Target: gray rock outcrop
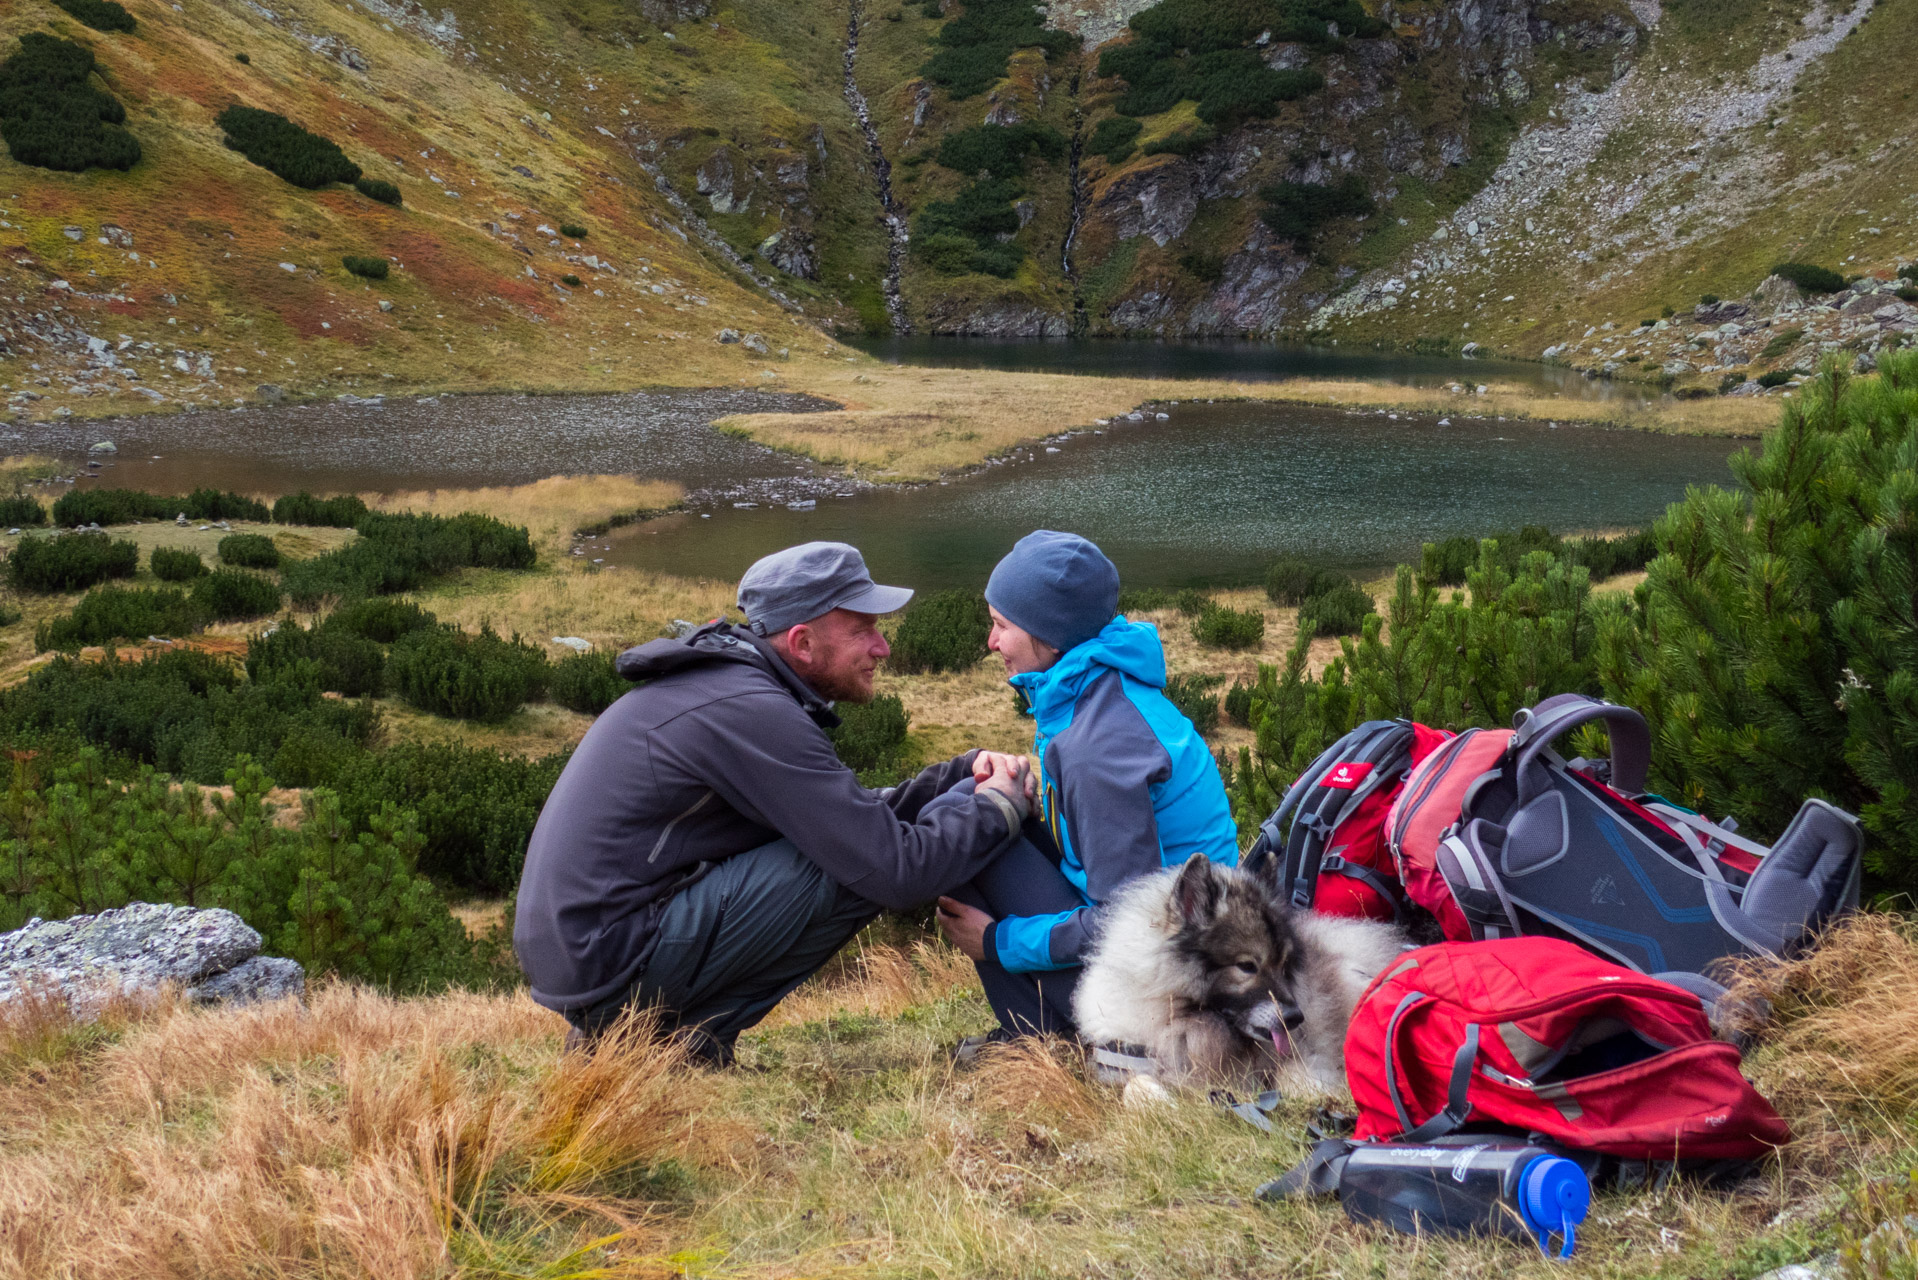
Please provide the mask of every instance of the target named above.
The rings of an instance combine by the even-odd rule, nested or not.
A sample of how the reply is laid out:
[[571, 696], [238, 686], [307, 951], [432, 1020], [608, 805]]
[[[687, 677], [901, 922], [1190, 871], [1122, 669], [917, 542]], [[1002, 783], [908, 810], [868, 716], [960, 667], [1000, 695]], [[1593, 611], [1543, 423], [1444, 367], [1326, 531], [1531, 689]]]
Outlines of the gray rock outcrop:
[[194, 1001], [243, 1003], [304, 993], [304, 971], [296, 961], [260, 956], [261, 936], [231, 911], [134, 902], [125, 907], [52, 921], [35, 918], [19, 930], [0, 935], [0, 1002], [33, 995], [57, 996], [79, 1017], [95, 1016], [105, 1001], [115, 996], [151, 997], [168, 985], [179, 986]]

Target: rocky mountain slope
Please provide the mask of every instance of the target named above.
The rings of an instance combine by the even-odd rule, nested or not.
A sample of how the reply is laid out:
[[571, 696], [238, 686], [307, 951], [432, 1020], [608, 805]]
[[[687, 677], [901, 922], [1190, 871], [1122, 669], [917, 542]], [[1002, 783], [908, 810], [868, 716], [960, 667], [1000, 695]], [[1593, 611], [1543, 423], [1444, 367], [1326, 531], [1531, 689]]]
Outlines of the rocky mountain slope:
[[[1035, 12], [1016, 0], [455, 0], [432, 13], [412, 0], [132, 0], [133, 31], [96, 31], [45, 0], [23, 0], [0, 13], [0, 58], [37, 30], [86, 46], [144, 155], [131, 169], [63, 173], [0, 158], [0, 387], [15, 414], [214, 404], [278, 394], [790, 381], [809, 362], [844, 359], [831, 331], [1258, 336], [1545, 356], [1616, 375], [1651, 372], [1715, 390], [1728, 373], [1800, 367], [1833, 342], [1866, 354], [1914, 327], [1896, 270], [1918, 256], [1918, 154], [1909, 125], [1918, 0], [1367, 0], [1250, 0], [1217, 8], [1239, 26], [1192, 36], [1193, 0], [1064, 0]], [[339, 185], [305, 191], [229, 151], [213, 118], [234, 102], [276, 111], [337, 143], [367, 175], [401, 188], [397, 209]], [[1809, 261], [1867, 280], [1830, 306], [1802, 297], [1751, 300], [1774, 263]], [[388, 259], [386, 280], [349, 275], [345, 255]], [[1760, 336], [1758, 323], [1790, 302], [1805, 312]], [[1687, 318], [1710, 295], [1749, 309]]]

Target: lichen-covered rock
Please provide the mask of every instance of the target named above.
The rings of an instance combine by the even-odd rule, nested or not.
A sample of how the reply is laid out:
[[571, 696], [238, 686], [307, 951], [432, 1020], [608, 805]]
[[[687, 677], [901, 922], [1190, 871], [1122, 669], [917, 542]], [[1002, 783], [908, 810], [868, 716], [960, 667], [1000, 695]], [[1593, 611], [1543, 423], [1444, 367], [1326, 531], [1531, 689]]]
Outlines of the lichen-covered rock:
[[285, 998], [299, 998], [305, 993], [305, 971], [297, 961], [278, 957], [254, 956], [231, 969], [213, 976], [186, 990], [187, 999], [203, 1004], [220, 1003], [243, 1005]]
[[74, 1012], [85, 1017], [110, 996], [152, 994], [168, 983], [189, 987], [235, 968], [259, 954], [262, 937], [231, 911], [135, 902], [121, 908], [54, 921], [34, 919], [21, 929], [0, 936], [0, 1002], [33, 993], [63, 998]]

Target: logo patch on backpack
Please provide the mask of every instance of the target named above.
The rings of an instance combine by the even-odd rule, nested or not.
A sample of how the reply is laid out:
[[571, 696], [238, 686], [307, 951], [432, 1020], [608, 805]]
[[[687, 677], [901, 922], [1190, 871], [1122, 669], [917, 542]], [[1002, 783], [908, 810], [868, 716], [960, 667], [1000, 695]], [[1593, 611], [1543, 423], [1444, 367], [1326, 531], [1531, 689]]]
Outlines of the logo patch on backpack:
[[1320, 785], [1336, 789], [1356, 789], [1375, 767], [1370, 762], [1350, 762], [1335, 765], [1321, 778]]

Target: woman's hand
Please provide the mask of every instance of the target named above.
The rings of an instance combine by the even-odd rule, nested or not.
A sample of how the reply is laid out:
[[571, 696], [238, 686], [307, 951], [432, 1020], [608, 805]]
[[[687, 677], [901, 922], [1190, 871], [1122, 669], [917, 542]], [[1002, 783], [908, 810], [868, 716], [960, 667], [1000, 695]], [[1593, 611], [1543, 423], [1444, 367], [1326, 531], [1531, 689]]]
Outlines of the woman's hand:
[[978, 962], [985, 959], [984, 932], [995, 919], [984, 912], [950, 897], [940, 897], [937, 902], [937, 922], [941, 931], [952, 944], [971, 960]]

